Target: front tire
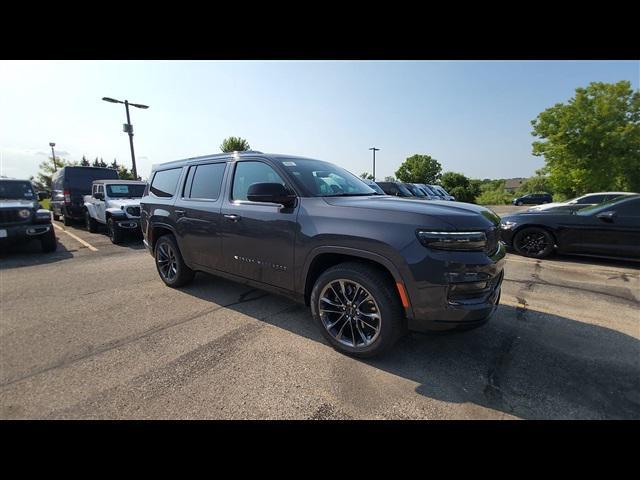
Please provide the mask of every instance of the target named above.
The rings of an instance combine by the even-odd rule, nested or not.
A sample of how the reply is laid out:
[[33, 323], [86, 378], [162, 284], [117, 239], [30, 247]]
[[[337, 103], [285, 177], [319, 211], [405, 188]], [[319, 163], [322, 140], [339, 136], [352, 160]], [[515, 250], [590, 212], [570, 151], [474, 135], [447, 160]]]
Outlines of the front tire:
[[109, 237], [113, 244], [118, 244], [122, 242], [123, 237], [123, 233], [120, 227], [117, 226], [112, 217], [107, 220], [107, 228]]
[[62, 215], [63, 223], [66, 226], [71, 226], [73, 222], [71, 217], [63, 213], [63, 217]]
[[312, 290], [310, 303], [314, 320], [318, 325], [323, 335], [335, 350], [355, 357], [366, 358], [382, 354], [390, 349], [405, 331], [404, 322], [404, 312], [394, 285], [380, 270], [369, 265], [356, 262], [347, 262], [329, 268], [318, 278]]
[[56, 251], [57, 247], [57, 240], [53, 228], [55, 228], [51, 224], [50, 231], [43, 235], [40, 240], [42, 252], [46, 253], [50, 253]]
[[164, 235], [157, 240], [154, 251], [155, 262], [159, 274], [164, 283], [168, 286], [174, 288], [181, 287], [191, 282], [194, 278], [195, 272], [188, 267], [185, 263], [173, 235]]
[[550, 232], [545, 229], [537, 227], [528, 227], [517, 232], [514, 238], [513, 243], [515, 249], [520, 255], [539, 259], [548, 257], [553, 252], [555, 242], [553, 237]]

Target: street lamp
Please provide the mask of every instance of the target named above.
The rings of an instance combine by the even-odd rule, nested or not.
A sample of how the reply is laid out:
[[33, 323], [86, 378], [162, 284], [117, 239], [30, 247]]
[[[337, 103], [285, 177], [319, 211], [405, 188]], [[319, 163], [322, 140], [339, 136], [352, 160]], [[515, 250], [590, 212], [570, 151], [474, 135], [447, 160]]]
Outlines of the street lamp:
[[375, 174], [375, 152], [380, 150], [381, 149], [374, 147], [372, 147], [368, 149], [373, 151], [373, 174], [374, 180], [373, 178], [374, 182], [376, 177]]
[[54, 172], [58, 170], [57, 169], [55, 158], [55, 154], [54, 150], [55, 144], [54, 142], [50, 142], [49, 145], [51, 148], [52, 152], [52, 156], [54, 168]]
[[102, 100], [107, 102], [124, 104], [126, 109], [127, 123], [123, 125], [123, 131], [129, 135], [130, 146], [132, 162], [132, 172], [134, 177], [138, 179], [137, 171], [136, 167], [134, 150], [133, 143], [133, 127], [130, 120], [129, 105], [138, 108], [145, 109], [150, 108], [146, 105], [138, 104], [128, 102], [128, 100], [122, 101], [118, 100], [108, 97], [103, 97]]

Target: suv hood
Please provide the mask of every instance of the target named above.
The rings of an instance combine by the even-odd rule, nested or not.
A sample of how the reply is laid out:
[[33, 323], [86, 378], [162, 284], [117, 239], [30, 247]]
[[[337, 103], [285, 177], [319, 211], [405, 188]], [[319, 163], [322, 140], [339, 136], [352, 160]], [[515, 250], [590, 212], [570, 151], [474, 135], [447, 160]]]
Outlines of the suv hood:
[[0, 199], [0, 208], [40, 208], [37, 202], [33, 200], [11, 199]]
[[364, 208], [392, 212], [405, 212], [426, 215], [440, 219], [444, 221], [458, 229], [486, 228], [490, 225], [497, 226], [500, 222], [500, 217], [491, 210], [482, 206], [466, 203], [441, 200], [423, 200], [403, 198], [392, 196], [362, 196], [360, 197], [322, 197], [328, 204], [338, 207]]
[[135, 198], [137, 199], [110, 199], [109, 202], [109, 206], [113, 208], [113, 207], [132, 206], [139, 206], [140, 204], [140, 198]]

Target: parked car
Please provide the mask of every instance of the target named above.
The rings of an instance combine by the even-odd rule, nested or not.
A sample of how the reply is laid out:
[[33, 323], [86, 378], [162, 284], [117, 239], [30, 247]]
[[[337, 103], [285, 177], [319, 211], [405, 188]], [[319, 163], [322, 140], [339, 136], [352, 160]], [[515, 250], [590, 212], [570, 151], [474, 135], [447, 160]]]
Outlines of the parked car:
[[402, 185], [410, 191], [413, 195], [415, 197], [422, 200], [430, 200], [429, 196], [418, 187], [415, 185], [411, 183], [402, 183]]
[[362, 181], [374, 190], [379, 194], [382, 195], [386, 195], [385, 193], [375, 181], [366, 179], [362, 179], [364, 180]]
[[415, 185], [422, 190], [429, 200], [442, 200], [442, 197], [438, 194], [426, 184], [413, 184]]
[[591, 193], [563, 202], [554, 202], [529, 208], [529, 211], [546, 211], [559, 209], [576, 210], [590, 206], [596, 205], [622, 196], [631, 195], [635, 193], [625, 192], [599, 192], [597, 193]]
[[329, 343], [339, 351], [362, 357], [372, 356], [387, 350], [407, 330], [427, 331], [475, 328], [485, 323], [495, 310], [499, 300], [505, 260], [505, 247], [498, 242], [499, 218], [488, 209], [476, 205], [431, 203], [378, 195], [358, 177], [327, 161], [255, 152], [238, 152], [182, 160], [154, 166], [147, 194], [141, 200], [141, 222], [145, 245], [154, 257], [159, 277], [169, 287], [180, 287], [190, 282], [198, 270], [287, 296], [311, 306], [313, 318]]
[[88, 230], [93, 233], [97, 232], [100, 225], [106, 225], [109, 236], [113, 243], [117, 244], [121, 242], [126, 232], [141, 234], [139, 221], [140, 215], [140, 202], [145, 190], [146, 182], [126, 180], [98, 180], [93, 182], [91, 195], [84, 196], [85, 216], [85, 223]]
[[404, 184], [397, 182], [376, 182], [381, 189], [388, 195], [409, 198], [415, 198], [415, 196]]
[[617, 198], [607, 202], [575, 211], [521, 212], [504, 216], [501, 221], [501, 240], [522, 255], [535, 258], [546, 258], [554, 252], [640, 259], [640, 195], [632, 195]]
[[54, 220], [59, 220], [61, 216], [65, 225], [71, 225], [74, 220], [85, 220], [84, 196], [91, 194], [92, 183], [94, 180], [109, 179], [118, 180], [118, 174], [116, 170], [108, 168], [76, 166], [66, 166], [57, 171], [52, 178], [52, 192], [50, 204], [50, 209], [53, 213]]
[[449, 194], [442, 186], [438, 185], [428, 185], [445, 200], [451, 201], [455, 201], [455, 197]]
[[531, 193], [513, 199], [512, 204], [517, 206], [524, 205], [538, 205], [551, 203], [553, 201], [551, 194], [547, 193]]
[[43, 252], [54, 252], [57, 248], [57, 242], [54, 229], [51, 223], [51, 215], [49, 211], [42, 208], [38, 201], [44, 198], [45, 194], [37, 196], [30, 181], [16, 179], [0, 178], [0, 245], [35, 240], [39, 241]]

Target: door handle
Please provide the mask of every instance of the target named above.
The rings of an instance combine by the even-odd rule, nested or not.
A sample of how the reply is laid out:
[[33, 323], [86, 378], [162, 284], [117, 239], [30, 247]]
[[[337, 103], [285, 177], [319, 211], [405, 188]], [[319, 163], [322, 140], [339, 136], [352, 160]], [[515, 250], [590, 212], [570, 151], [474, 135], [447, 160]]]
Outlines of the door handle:
[[185, 210], [177, 209], [175, 209], [174, 212], [176, 215], [177, 216], [184, 216], [185, 212]]
[[232, 214], [224, 214], [224, 217], [229, 220], [235, 222], [239, 221], [242, 218], [238, 215]]

